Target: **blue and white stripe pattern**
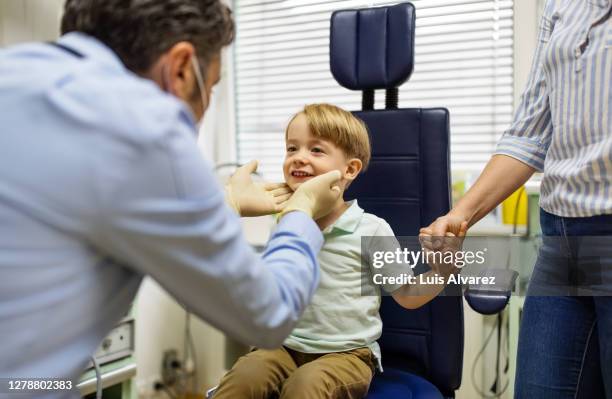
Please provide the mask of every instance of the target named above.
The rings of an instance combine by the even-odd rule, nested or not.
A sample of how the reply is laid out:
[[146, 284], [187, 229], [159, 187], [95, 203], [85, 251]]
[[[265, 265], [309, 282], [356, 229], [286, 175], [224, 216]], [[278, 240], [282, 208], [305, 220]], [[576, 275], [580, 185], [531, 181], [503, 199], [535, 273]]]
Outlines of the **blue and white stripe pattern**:
[[548, 0], [540, 26], [539, 41], [529, 79], [512, 123], [499, 142], [496, 153], [511, 156], [545, 173], [542, 181], [540, 205], [543, 209], [556, 215], [570, 217], [582, 217], [612, 213], [612, 126], [611, 122], [612, 106], [611, 90], [612, 68], [612, 0]]

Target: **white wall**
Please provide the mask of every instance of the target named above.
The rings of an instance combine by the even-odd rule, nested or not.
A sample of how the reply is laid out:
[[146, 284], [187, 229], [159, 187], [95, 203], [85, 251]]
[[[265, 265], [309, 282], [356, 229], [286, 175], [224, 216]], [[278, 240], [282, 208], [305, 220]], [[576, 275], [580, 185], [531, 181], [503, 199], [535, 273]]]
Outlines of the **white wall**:
[[535, 50], [537, 39], [538, 16], [540, 8], [541, 0], [515, 0], [515, 5], [514, 10], [515, 14], [514, 39], [514, 88], [515, 108], [518, 103], [527, 79], [531, 65], [532, 57]]
[[62, 10], [63, 0], [0, 0], [0, 46], [5, 45], [22, 42], [38, 40], [54, 40], [59, 34], [59, 22]]
[[3, 47], [4, 43], [4, 7], [2, 3], [3, 0], [0, 0], [0, 48]]

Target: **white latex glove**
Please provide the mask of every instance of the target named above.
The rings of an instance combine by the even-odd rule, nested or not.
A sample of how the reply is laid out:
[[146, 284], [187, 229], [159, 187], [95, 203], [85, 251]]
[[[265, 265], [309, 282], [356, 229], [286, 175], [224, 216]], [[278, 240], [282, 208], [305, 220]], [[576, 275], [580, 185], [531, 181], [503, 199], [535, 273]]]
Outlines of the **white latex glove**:
[[281, 216], [289, 212], [298, 210], [304, 212], [315, 220], [327, 215], [331, 212], [341, 194], [340, 188], [334, 184], [338, 183], [341, 177], [340, 171], [335, 170], [313, 178], [301, 184], [290, 198], [281, 214]]
[[277, 213], [283, 210], [289, 198], [291, 197], [292, 191], [285, 183], [256, 183], [252, 181], [251, 174], [255, 172], [258, 165], [257, 161], [252, 161], [247, 164], [237, 169], [235, 173], [231, 176], [225, 187], [226, 199], [227, 203], [241, 216], [259, 216]]

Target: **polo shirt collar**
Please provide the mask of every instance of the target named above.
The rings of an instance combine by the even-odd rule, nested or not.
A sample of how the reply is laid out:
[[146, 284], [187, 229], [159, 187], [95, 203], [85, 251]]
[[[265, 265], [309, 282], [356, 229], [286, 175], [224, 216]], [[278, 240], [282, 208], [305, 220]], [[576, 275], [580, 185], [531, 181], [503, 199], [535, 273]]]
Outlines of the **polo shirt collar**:
[[355, 232], [361, 220], [364, 213], [363, 209], [359, 207], [357, 199], [350, 201], [350, 206], [334, 223], [323, 230], [323, 234], [328, 234], [336, 232], [341, 232], [350, 234]]

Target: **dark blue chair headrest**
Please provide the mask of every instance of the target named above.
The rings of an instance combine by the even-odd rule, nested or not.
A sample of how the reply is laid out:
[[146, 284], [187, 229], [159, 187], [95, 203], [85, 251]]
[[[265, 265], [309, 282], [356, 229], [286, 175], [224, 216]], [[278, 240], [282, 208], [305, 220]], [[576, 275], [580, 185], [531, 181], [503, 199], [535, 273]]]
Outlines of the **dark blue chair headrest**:
[[413, 5], [409, 3], [402, 3], [392, 6], [354, 10], [343, 10], [334, 12], [331, 19], [330, 56], [331, 71], [337, 82], [345, 88], [353, 90], [384, 89], [398, 87], [408, 79], [412, 73], [414, 61], [414, 46], [415, 10]]

